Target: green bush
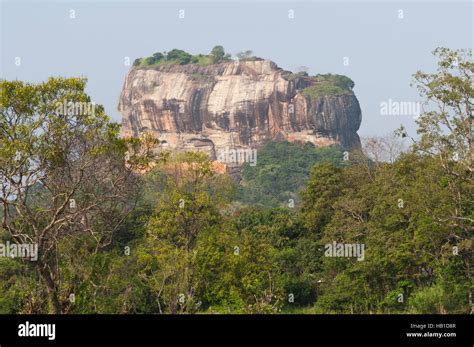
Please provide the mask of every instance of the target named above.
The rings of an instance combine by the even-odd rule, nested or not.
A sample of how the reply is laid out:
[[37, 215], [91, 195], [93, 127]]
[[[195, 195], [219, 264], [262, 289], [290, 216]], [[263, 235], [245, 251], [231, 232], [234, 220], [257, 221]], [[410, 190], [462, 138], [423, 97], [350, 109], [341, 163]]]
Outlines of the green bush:
[[443, 289], [439, 286], [431, 286], [429, 287], [423, 288], [414, 293], [410, 298], [409, 303], [414, 313], [427, 314], [434, 314], [441, 313], [444, 293], [443, 294]]
[[354, 82], [349, 78], [345, 76], [341, 75], [325, 74], [327, 75], [317, 75], [310, 78], [311, 85], [307, 87], [302, 90], [302, 94], [311, 98], [318, 98], [323, 96], [332, 95], [352, 95], [353, 93]]

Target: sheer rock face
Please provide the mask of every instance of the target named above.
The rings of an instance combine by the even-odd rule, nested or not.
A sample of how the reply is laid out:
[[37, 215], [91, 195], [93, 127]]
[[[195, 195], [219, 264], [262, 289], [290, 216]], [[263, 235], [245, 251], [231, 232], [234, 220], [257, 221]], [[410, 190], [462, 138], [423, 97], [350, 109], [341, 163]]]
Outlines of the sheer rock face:
[[214, 160], [218, 151], [228, 148], [257, 148], [269, 140], [283, 140], [305, 142], [311, 142], [318, 146], [325, 146], [339, 144], [346, 148], [361, 145], [357, 134], [361, 121], [361, 111], [357, 98], [353, 95], [325, 96], [317, 98], [311, 98], [300, 94], [305, 82], [297, 78], [292, 80], [285, 79], [284, 71], [268, 60], [229, 62], [205, 66], [193, 65], [161, 65], [152, 67], [131, 69], [126, 78], [120, 98], [118, 109], [122, 115], [122, 136], [138, 136], [144, 132], [151, 132], [160, 139], [161, 146], [179, 150], [207, 151]]

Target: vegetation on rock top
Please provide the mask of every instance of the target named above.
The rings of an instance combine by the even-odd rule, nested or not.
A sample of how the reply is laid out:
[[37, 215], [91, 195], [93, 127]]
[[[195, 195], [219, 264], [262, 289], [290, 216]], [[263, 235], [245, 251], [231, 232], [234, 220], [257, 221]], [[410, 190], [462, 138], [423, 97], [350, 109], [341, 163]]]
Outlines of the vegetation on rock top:
[[[168, 52], [157, 52], [148, 57], [136, 59], [133, 64], [134, 67], [142, 68], [153, 67], [164, 65], [184, 65], [195, 64], [201, 66], [206, 66], [219, 63], [232, 61], [233, 60], [230, 54], [225, 52], [225, 48], [219, 45], [213, 48], [209, 54], [191, 54], [183, 50], [177, 49], [173, 49]], [[319, 74], [314, 76], [310, 76], [305, 72], [300, 72], [294, 73], [290, 71], [282, 71], [282, 77], [289, 81], [294, 81], [303, 80], [306, 86], [302, 90], [302, 94], [313, 98], [317, 98], [327, 95], [349, 95], [353, 94], [354, 82], [346, 76], [334, 74]], [[236, 54], [236, 58], [240, 61], [250, 61], [263, 60], [261, 58], [254, 56], [252, 51], [246, 50]], [[203, 76], [192, 76], [199, 79]]]
[[353, 88], [355, 84], [349, 77], [343, 75], [331, 74], [320, 74], [309, 78], [311, 85], [307, 87], [302, 90], [302, 94], [311, 98], [317, 98], [328, 95], [353, 95]]
[[135, 60], [133, 65], [137, 67], [157, 66], [159, 65], [174, 64], [178, 65], [197, 64], [203, 66], [210, 65], [231, 60], [231, 56], [225, 52], [223, 46], [215, 46], [208, 55], [201, 54], [193, 55], [183, 50], [178, 49], [174, 49], [168, 52], [156, 52], [151, 56], [143, 58], [139, 58]]

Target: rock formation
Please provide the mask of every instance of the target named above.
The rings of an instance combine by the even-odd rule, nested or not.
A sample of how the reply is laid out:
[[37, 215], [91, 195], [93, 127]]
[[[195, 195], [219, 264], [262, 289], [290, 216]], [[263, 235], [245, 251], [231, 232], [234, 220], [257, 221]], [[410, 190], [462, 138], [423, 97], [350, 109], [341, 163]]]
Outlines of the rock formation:
[[257, 148], [268, 140], [281, 140], [310, 142], [318, 146], [339, 145], [348, 148], [360, 145], [358, 131], [361, 121], [361, 110], [357, 99], [351, 90], [341, 93], [329, 93], [315, 96], [306, 94], [304, 90], [318, 85], [317, 80], [304, 73], [296, 74], [283, 70], [270, 60], [255, 59], [240, 61], [230, 61], [207, 65], [189, 64], [184, 65], [170, 64], [132, 68], [127, 75], [120, 97], [118, 108], [122, 115], [122, 136], [138, 136], [144, 132], [150, 132], [160, 139], [160, 147], [172, 149], [205, 151], [215, 160], [218, 151], [227, 148]]

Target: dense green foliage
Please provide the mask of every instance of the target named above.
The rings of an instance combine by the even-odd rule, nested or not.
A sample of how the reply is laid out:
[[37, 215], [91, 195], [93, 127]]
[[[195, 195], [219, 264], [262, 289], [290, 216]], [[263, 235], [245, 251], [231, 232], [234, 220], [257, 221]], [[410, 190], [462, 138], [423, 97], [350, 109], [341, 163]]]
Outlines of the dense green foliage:
[[318, 75], [311, 77], [311, 84], [307, 87], [302, 90], [302, 94], [309, 97], [314, 98], [318, 98], [322, 96], [331, 95], [353, 95], [354, 82], [349, 78], [342, 75], [328, 74], [325, 75]]
[[[0, 257], [0, 313], [295, 313], [470, 313], [469, 293], [473, 285], [472, 269], [474, 220], [472, 135], [473, 65], [468, 53], [437, 49], [440, 60], [439, 71], [433, 74], [417, 73], [414, 79], [424, 95], [441, 107], [422, 114], [418, 119], [420, 140], [407, 152], [390, 162], [371, 160], [360, 150], [351, 152], [347, 161], [340, 149], [285, 143], [269, 143], [258, 152], [257, 167], [245, 166], [240, 187], [226, 175], [214, 173], [211, 161], [202, 153], [161, 154], [150, 168], [148, 158], [153, 147], [153, 139], [135, 139], [125, 142], [117, 137], [117, 129], [99, 108], [94, 118], [86, 115], [70, 117], [52, 110], [50, 102], [58, 97], [88, 101], [84, 91], [85, 81], [57, 79], [38, 85], [2, 81], [0, 132], [1, 226], [0, 243], [34, 241], [41, 243], [38, 261]], [[334, 244], [364, 245], [363, 257], [328, 255], [326, 246]], [[38, 167], [36, 184], [15, 177]], [[64, 195], [76, 198], [77, 208], [61, 208], [67, 201]], [[20, 185], [8, 198], [4, 195], [14, 185]], [[450, 130], [442, 132], [435, 126], [441, 122]], [[132, 168], [143, 174], [127, 176]], [[338, 82], [351, 88], [351, 82], [342, 79]], [[129, 202], [136, 193], [136, 200], [130, 210]], [[287, 202], [294, 197], [297, 203], [293, 206]]]
[[[434, 159], [421, 157], [415, 154], [403, 155], [395, 164], [382, 164], [373, 169], [373, 175], [367, 175], [363, 167], [356, 165], [341, 171], [315, 169], [304, 195], [305, 202], [315, 207], [309, 208], [305, 205], [302, 212], [306, 217], [305, 221], [308, 228], [321, 231], [323, 245], [335, 241], [341, 243], [357, 243], [365, 245], [365, 259], [361, 261], [325, 257], [321, 276], [324, 280], [321, 290], [322, 294], [316, 307], [325, 312], [401, 312], [406, 311], [423, 312], [430, 310], [434, 313], [451, 312], [455, 313], [468, 312], [468, 301], [470, 270], [469, 263], [472, 258], [472, 233], [460, 227], [453, 229], [442, 221], [457, 206], [454, 198], [445, 187], [457, 179], [448, 176]], [[424, 300], [432, 300], [426, 296], [433, 291], [443, 296], [435, 307]], [[468, 199], [473, 189], [458, 181], [459, 192]], [[325, 192], [319, 196], [318, 191]]]
[[[36, 309], [57, 313], [68, 310], [61, 297], [76, 286], [63, 283], [61, 263], [69, 263], [69, 256], [92, 254], [112, 243], [115, 232], [124, 219], [134, 208], [139, 193], [138, 180], [133, 173], [133, 168], [139, 169], [146, 161], [146, 155], [140, 154], [138, 161], [134, 149], [139, 140], [128, 141], [119, 139], [119, 125], [110, 122], [102, 107], [91, 102], [89, 97], [84, 91], [87, 80], [75, 78], [50, 78], [45, 83], [33, 84], [17, 81], [0, 81], [0, 203], [2, 208], [0, 236], [5, 242], [36, 245], [37, 251], [30, 264], [23, 266], [6, 261], [6, 266], [11, 265], [19, 271], [31, 271], [33, 276], [25, 281], [40, 280], [43, 286], [36, 286], [43, 300], [34, 302], [34, 307], [22, 308], [27, 310]], [[80, 241], [85, 243], [76, 252], [68, 245], [80, 245]], [[14, 287], [25, 283], [20, 280], [8, 283]], [[125, 165], [126, 152], [128, 152], [129, 164]], [[4, 250], [10, 247], [2, 245]], [[20, 293], [23, 288], [16, 288]]]
[[313, 145], [309, 143], [302, 145], [296, 143], [282, 142], [270, 142], [258, 151], [258, 165], [252, 166], [248, 163], [244, 164], [243, 169], [241, 185], [238, 190], [238, 200], [245, 204], [249, 204], [270, 207], [279, 207], [286, 206], [293, 201], [296, 205], [298, 202], [298, 193], [309, 177], [311, 169], [315, 164], [327, 161], [342, 165], [344, 164], [343, 150], [336, 147], [325, 147], [317, 148]]

